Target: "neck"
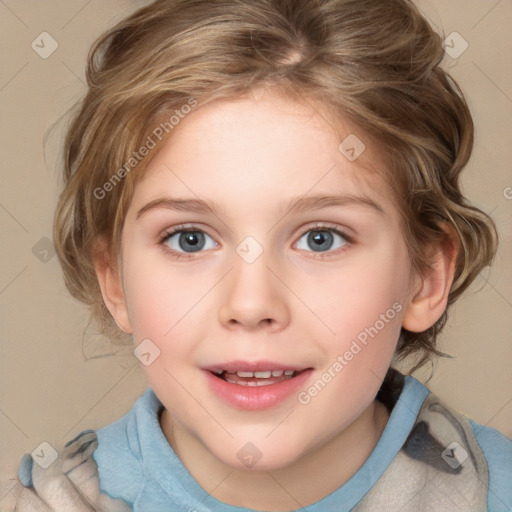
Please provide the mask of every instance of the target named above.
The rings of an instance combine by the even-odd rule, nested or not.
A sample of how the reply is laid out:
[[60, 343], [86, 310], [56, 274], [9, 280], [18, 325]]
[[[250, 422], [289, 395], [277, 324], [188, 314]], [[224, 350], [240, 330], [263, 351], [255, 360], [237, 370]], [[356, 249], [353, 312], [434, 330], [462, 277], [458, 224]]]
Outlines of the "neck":
[[233, 506], [250, 508], [256, 510], [271, 510], [277, 512], [283, 512], [309, 506], [334, 491], [350, 479], [364, 463], [371, 453], [378, 441], [389, 417], [387, 409], [379, 401], [374, 401], [354, 422], [320, 447], [302, 457], [287, 467], [269, 471], [245, 471], [233, 468], [218, 460], [201, 442], [174, 423], [166, 409], [162, 413], [160, 421], [165, 436], [183, 464], [202, 488], [217, 500]]

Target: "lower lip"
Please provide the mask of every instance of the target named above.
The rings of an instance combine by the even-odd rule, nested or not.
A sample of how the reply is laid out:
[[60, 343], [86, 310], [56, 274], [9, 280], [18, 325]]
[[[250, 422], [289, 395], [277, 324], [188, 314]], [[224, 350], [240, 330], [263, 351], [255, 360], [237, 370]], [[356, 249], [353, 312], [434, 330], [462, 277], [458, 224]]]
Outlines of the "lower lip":
[[204, 370], [209, 385], [214, 394], [233, 407], [242, 410], [264, 410], [277, 406], [296, 393], [303, 387], [313, 370], [308, 368], [296, 376], [278, 383], [261, 386], [252, 387], [229, 383], [222, 379], [217, 377], [209, 371]]

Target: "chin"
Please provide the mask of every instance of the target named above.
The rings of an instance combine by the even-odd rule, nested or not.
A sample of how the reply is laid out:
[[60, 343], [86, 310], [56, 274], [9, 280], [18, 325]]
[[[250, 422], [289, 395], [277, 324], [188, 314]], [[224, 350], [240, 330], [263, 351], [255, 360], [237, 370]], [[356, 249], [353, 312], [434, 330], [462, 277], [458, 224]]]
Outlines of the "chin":
[[278, 470], [289, 466], [296, 462], [304, 454], [304, 450], [296, 444], [293, 447], [289, 442], [286, 446], [279, 439], [279, 445], [275, 441], [270, 443], [268, 439], [261, 439], [261, 441], [249, 441], [245, 442], [235, 441], [230, 443], [230, 446], [219, 452], [218, 447], [207, 447], [222, 463], [234, 469], [246, 471], [265, 471]]

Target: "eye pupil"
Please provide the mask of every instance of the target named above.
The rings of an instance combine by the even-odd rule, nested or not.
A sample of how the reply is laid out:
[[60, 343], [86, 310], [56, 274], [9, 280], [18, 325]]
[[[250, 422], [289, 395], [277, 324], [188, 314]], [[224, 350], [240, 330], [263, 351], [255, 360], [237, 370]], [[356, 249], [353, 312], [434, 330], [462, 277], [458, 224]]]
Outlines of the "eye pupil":
[[179, 245], [181, 249], [187, 252], [194, 252], [201, 249], [204, 244], [204, 234], [197, 232], [186, 232], [181, 235], [179, 239]]
[[328, 249], [332, 245], [333, 239], [333, 235], [326, 231], [311, 231], [308, 237], [308, 242], [312, 244], [313, 250], [324, 250]]

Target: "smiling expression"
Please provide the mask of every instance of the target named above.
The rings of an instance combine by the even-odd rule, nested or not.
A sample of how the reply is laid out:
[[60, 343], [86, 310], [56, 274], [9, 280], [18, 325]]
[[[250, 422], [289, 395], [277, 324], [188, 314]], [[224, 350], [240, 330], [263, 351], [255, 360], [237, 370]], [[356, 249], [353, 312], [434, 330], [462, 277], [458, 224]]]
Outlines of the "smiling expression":
[[[136, 344], [148, 339], [161, 350], [158, 359], [143, 368], [149, 383], [165, 407], [170, 422], [188, 438], [196, 440], [225, 465], [243, 468], [239, 450], [249, 442], [259, 449], [259, 468], [281, 468], [327, 443], [363, 415], [372, 404], [393, 356], [411, 291], [411, 266], [396, 207], [380, 174], [366, 167], [378, 168], [379, 158], [369, 143], [363, 155], [351, 163], [337, 147], [352, 132], [348, 123], [330, 124], [315, 108], [266, 93], [229, 101], [215, 101], [192, 112], [176, 127], [137, 186], [126, 216], [122, 238], [122, 283], [126, 312], [125, 321], [117, 314], [118, 325], [132, 333]], [[395, 303], [400, 305], [399, 311], [340, 369], [334, 365], [364, 330], [374, 325]], [[306, 405], [297, 399], [329, 370], [332, 378]]]

